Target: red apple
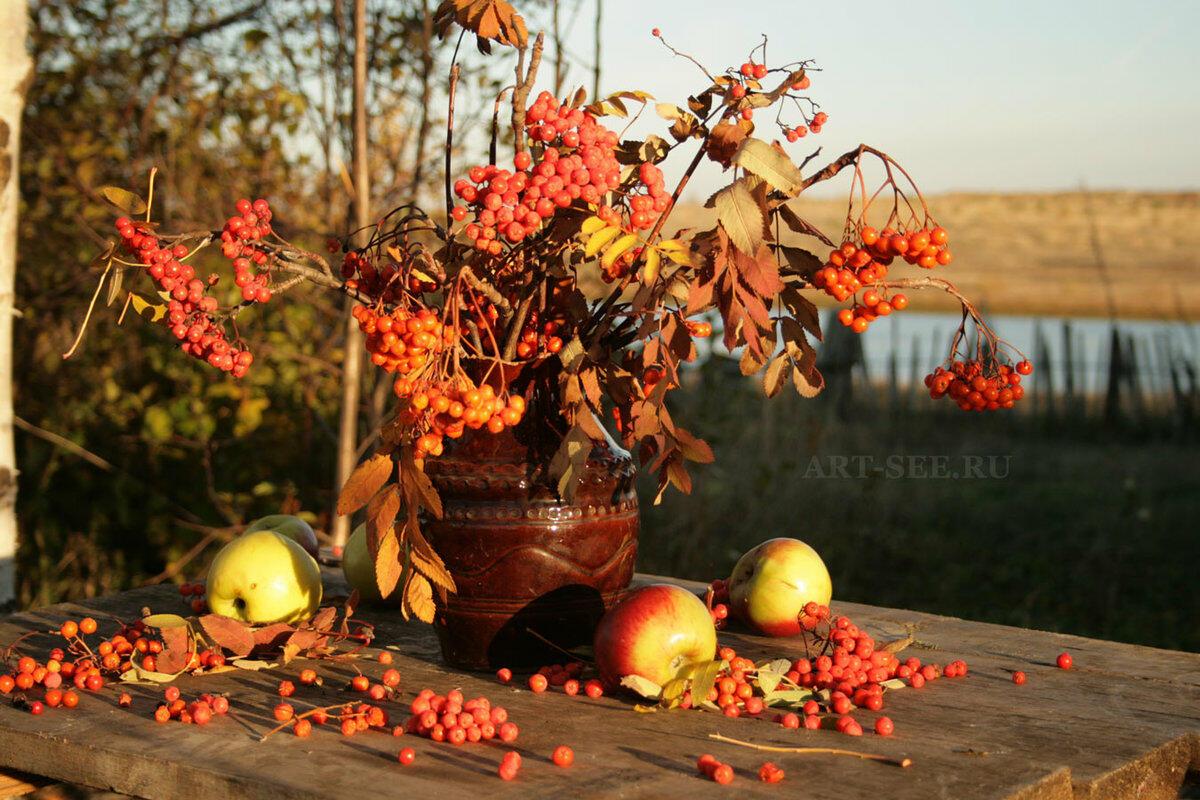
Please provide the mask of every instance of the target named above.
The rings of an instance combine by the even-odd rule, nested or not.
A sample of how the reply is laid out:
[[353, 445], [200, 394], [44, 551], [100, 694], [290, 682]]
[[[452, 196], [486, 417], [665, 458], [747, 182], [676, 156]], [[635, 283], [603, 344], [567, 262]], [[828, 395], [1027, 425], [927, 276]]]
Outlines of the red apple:
[[789, 636], [798, 634], [801, 629], [798, 618], [804, 606], [809, 601], [828, 606], [832, 593], [831, 578], [823, 561], [813, 548], [799, 539], [777, 538], [766, 541], [747, 552], [738, 561], [728, 581], [728, 587], [732, 609], [743, 621], [765, 634], [773, 636]]
[[610, 688], [619, 685], [621, 678], [628, 675], [638, 675], [661, 686], [677, 676], [680, 668], [692, 663], [713, 660], [716, 649], [716, 632], [709, 611], [697, 596], [677, 585], [655, 584], [635, 589], [610, 610], [601, 620], [595, 634], [594, 653], [602, 681]]

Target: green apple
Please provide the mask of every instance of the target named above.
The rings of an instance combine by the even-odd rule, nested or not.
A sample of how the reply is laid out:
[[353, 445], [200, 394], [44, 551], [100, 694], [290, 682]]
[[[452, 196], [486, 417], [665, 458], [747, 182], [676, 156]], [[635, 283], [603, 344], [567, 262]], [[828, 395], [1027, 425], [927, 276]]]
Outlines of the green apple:
[[344, 548], [342, 566], [347, 583], [359, 592], [361, 600], [376, 602], [382, 600], [376, 578], [376, 571], [367, 546], [366, 529], [365, 523], [355, 528], [348, 539]]
[[738, 561], [728, 581], [728, 587], [732, 609], [742, 620], [763, 633], [773, 636], [790, 636], [800, 633], [799, 614], [809, 601], [828, 606], [832, 595], [832, 584], [828, 570], [816, 550], [798, 539], [777, 538], [766, 541], [747, 552]]
[[302, 519], [292, 515], [277, 514], [263, 517], [252, 522], [245, 529], [244, 533], [250, 533], [262, 530], [272, 530], [295, 541], [315, 559], [319, 558], [319, 544], [315, 533], [310, 525]]
[[245, 534], [231, 541], [220, 550], [210, 566], [207, 581], [207, 603], [213, 612], [252, 624], [295, 623], [309, 618], [318, 609], [322, 596], [320, 569], [316, 561], [294, 540], [271, 530], [263, 530]]

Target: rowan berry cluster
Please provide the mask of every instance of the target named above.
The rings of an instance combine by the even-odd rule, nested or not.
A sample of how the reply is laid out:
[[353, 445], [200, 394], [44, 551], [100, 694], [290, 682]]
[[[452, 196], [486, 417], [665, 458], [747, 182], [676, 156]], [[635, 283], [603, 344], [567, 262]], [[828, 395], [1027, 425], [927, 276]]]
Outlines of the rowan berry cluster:
[[411, 715], [404, 726], [405, 732], [419, 735], [437, 742], [448, 742], [454, 745], [497, 739], [507, 744], [516, 740], [519, 734], [519, 727], [508, 719], [506, 708], [492, 705], [490, 700], [483, 696], [467, 700], [461, 691], [453, 690], [444, 695], [437, 694], [430, 688], [420, 690], [410, 706]]
[[185, 724], [207, 725], [216, 716], [223, 716], [228, 713], [230, 706], [229, 698], [223, 695], [202, 694], [194, 700], [190, 702], [183, 698], [178, 687], [168, 686], [164, 691], [163, 701], [156, 706], [153, 715], [156, 722], [163, 723], [175, 720]]
[[412, 429], [426, 431], [415, 438], [416, 457], [440, 456], [444, 448], [444, 437], [456, 439], [461, 437], [467, 428], [475, 430], [485, 428], [494, 435], [521, 422], [526, 409], [525, 399], [520, 395], [498, 396], [489, 384], [468, 388], [447, 384], [420, 389], [403, 382], [407, 379], [397, 379], [394, 389], [398, 396], [409, 399], [408, 407], [400, 412], [401, 421]]
[[[466, 177], [455, 182], [454, 192], [465, 204], [451, 210], [456, 222], [472, 218], [463, 231], [476, 250], [498, 256], [503, 252], [503, 240], [515, 245], [541, 228], [546, 221], [578, 200], [592, 206], [599, 205], [604, 195], [621, 186], [621, 167], [615, 155], [619, 140], [616, 133], [600, 125], [592, 114], [559, 102], [548, 92], [542, 92], [526, 112], [525, 123], [529, 138], [540, 151], [536, 159], [528, 150], [515, 153], [512, 171], [493, 164], [471, 167]], [[641, 227], [650, 227], [645, 212], [640, 212]]]
[[[46, 708], [74, 708], [79, 705], [80, 698], [76, 690], [64, 685], [64, 680], [75, 674], [75, 665], [65, 659], [65, 654], [60, 650], [55, 650], [44, 664], [29, 656], [23, 656], [18, 659], [13, 672], [9, 673], [0, 672], [0, 695], [19, 694], [15, 701], [36, 716], [42, 714]], [[76, 688], [85, 689], [92, 678], [90, 671], [80, 671]], [[97, 675], [91, 683], [97, 690], [103, 686], [103, 680]], [[36, 690], [42, 690], [41, 699], [31, 699], [30, 693]], [[66, 675], [62, 673], [66, 666]]]
[[[411, 383], [411, 376], [419, 372], [445, 347], [453, 346], [457, 335], [453, 327], [444, 325], [435, 313], [427, 308], [413, 312], [401, 308], [386, 313], [364, 306], [356, 306], [352, 312], [366, 338], [366, 346], [371, 355], [372, 363], [390, 373], [399, 373], [402, 377], [397, 383], [398, 388], [406, 380]], [[404, 396], [412, 391], [402, 394], [397, 390], [398, 396]]]
[[210, 277], [207, 283], [197, 278], [193, 267], [181, 260], [189, 255], [188, 248], [182, 244], [166, 245], [154, 234], [148, 224], [135, 222], [126, 217], [116, 219], [116, 230], [121, 237], [124, 248], [142, 263], [163, 292], [170, 296], [163, 322], [179, 342], [184, 352], [238, 378], [245, 375], [254, 358], [248, 350], [227, 342], [225, 332], [212, 316], [218, 306], [217, 299], [206, 294], [206, 288], [216, 283], [216, 276]]
[[886, 278], [889, 267], [896, 257], [925, 268], [951, 263], [952, 255], [948, 248], [948, 234], [943, 227], [924, 228], [908, 233], [899, 233], [890, 227], [880, 231], [865, 225], [858, 233], [859, 244], [848, 240], [831, 252], [823, 268], [814, 273], [812, 284], [840, 302], [856, 296], [861, 290], [866, 289], [851, 308], [843, 309], [838, 314], [839, 322], [858, 333], [863, 333], [876, 318], [907, 308], [908, 300], [904, 294], [888, 295], [885, 287], [874, 287]]
[[1013, 408], [1024, 396], [1024, 389], [1021, 385], [1022, 376], [1032, 374], [1033, 368], [1029, 361], [1023, 360], [1014, 365], [998, 364], [991, 360], [954, 360], [948, 368], [938, 367], [924, 379], [933, 400], [949, 396], [964, 411], [990, 411]]
[[[743, 63], [736, 72], [730, 70], [729, 73], [734, 80], [728, 91], [729, 101], [736, 102], [741, 101], [750, 91], [760, 88], [759, 82], [763, 80], [771, 70], [763, 63], [756, 62], [752, 59]], [[828, 115], [824, 112], [816, 112], [811, 119], [805, 118], [806, 124], [791, 126], [780, 123], [781, 130], [788, 142], [794, 142], [811, 132], [818, 135], [828, 120]], [[812, 79], [805, 73], [790, 86], [791, 92], [801, 92], [810, 88]], [[753, 106], [743, 105], [739, 111], [741, 117], [746, 120], [752, 120], [754, 112]]]
[[[902, 661], [888, 650], [878, 647], [874, 639], [845, 616], [833, 616], [828, 607], [809, 602], [802, 611], [799, 620], [804, 632], [806, 647], [818, 646], [818, 654], [793, 660], [780, 682], [786, 687], [811, 690], [816, 694], [793, 711], [774, 713], [773, 720], [785, 728], [821, 729], [830, 718], [835, 729], [848, 735], [862, 735], [862, 726], [851, 716], [856, 707], [878, 713], [884, 706], [885, 682], [898, 678], [916, 689], [940, 677], [964, 677], [969, 670], [965, 661], [953, 661], [943, 667], [936, 664], [923, 664], [915, 656]], [[738, 655], [732, 647], [721, 647], [717, 656], [727, 664], [718, 673], [706, 697], [699, 701], [688, 691], [684, 692], [680, 705], [686, 709], [704, 702], [712, 703], [727, 717], [756, 716], [764, 713], [768, 699], [759, 682], [760, 665]], [[713, 581], [708, 597], [709, 608], [715, 610], [727, 596], [723, 581]], [[890, 719], [875, 728], [882, 735], [890, 735], [894, 728]]]
[[[435, 291], [439, 285], [433, 277], [418, 269], [407, 268], [392, 257], [398, 252], [390, 249], [386, 258], [376, 258], [367, 250], [350, 250], [344, 254], [340, 269], [346, 288], [374, 298], [383, 304], [391, 305], [403, 299], [406, 291], [417, 294]], [[333, 249], [340, 249], [341, 245], [336, 240], [332, 240]]]
[[[270, 257], [268, 253], [254, 244], [270, 235], [272, 213], [267, 201], [261, 198], [253, 201], [243, 198], [238, 200], [235, 206], [237, 213], [226, 220], [220, 237], [222, 254], [232, 261], [235, 272], [235, 284], [240, 288], [243, 300], [249, 302], [267, 303], [273, 295], [268, 285]], [[266, 270], [256, 273], [254, 268], [266, 266]]]

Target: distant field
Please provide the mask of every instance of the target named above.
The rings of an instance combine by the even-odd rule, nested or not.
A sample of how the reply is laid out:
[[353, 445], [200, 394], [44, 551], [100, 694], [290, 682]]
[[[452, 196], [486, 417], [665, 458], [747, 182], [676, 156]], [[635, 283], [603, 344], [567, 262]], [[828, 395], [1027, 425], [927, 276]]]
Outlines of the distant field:
[[[991, 313], [1105, 317], [1109, 316], [1195, 320], [1200, 314], [1200, 193], [1099, 192], [1038, 194], [948, 194], [928, 198], [931, 210], [950, 233], [955, 262], [937, 271]], [[800, 200], [791, 204], [796, 211], [836, 240], [843, 227], [845, 200]], [[945, 296], [926, 291], [913, 299], [912, 309], [953, 309], [953, 301]], [[697, 205], [679, 209], [679, 225], [699, 225], [710, 212]], [[1100, 264], [1093, 243], [1089, 204], [1100, 247]], [[901, 267], [915, 275], [925, 271], [901, 263]], [[1111, 302], [1104, 286], [1111, 285]], [[808, 239], [810, 248], [821, 244]]]

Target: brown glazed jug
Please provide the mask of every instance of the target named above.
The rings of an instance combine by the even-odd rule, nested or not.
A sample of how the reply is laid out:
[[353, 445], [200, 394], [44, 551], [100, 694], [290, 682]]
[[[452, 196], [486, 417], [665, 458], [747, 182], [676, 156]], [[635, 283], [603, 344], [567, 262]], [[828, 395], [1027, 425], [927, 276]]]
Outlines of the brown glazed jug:
[[547, 426], [523, 425], [500, 434], [469, 436], [440, 458], [428, 460], [426, 470], [442, 499], [444, 518], [426, 522], [425, 532], [453, 575], [457, 589], [438, 610], [435, 624], [445, 662], [453, 666], [472, 669], [539, 666], [569, 659], [563, 652], [591, 642], [598, 619], [631, 583], [636, 556], [639, 524], [633, 460], [611, 440], [594, 446], [580, 477], [575, 501], [566, 504], [540, 476], [539, 466], [555, 446]]

